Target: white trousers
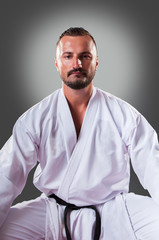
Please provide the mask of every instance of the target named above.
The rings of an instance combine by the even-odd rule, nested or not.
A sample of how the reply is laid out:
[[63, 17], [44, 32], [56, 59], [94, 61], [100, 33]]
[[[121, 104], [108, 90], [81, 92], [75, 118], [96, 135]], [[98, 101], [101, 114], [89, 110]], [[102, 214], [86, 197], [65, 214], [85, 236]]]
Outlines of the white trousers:
[[[102, 223], [100, 240], [159, 240], [159, 207], [151, 198], [128, 193], [129, 194], [120, 195], [113, 199], [103, 205], [97, 206], [101, 215], [101, 219]], [[64, 207], [59, 206], [54, 199], [49, 199], [43, 195], [36, 199], [20, 203], [14, 206], [10, 209], [9, 214], [0, 231], [0, 240], [53, 240], [65, 240], [66, 238], [63, 223], [63, 215]], [[95, 220], [95, 215], [93, 209], [82, 209], [77, 211], [73, 211], [70, 216], [70, 230], [73, 240], [93, 240], [93, 228]]]

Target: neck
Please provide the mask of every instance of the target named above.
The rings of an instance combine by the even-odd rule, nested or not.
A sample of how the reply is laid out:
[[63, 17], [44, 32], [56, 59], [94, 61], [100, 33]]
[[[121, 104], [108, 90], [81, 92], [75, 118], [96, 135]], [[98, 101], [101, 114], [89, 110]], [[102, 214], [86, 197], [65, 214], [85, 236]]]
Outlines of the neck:
[[87, 107], [88, 103], [93, 91], [93, 86], [92, 81], [86, 88], [77, 90], [73, 89], [72, 89], [63, 83], [63, 88], [64, 94], [68, 102], [71, 107], [79, 107], [83, 106]]

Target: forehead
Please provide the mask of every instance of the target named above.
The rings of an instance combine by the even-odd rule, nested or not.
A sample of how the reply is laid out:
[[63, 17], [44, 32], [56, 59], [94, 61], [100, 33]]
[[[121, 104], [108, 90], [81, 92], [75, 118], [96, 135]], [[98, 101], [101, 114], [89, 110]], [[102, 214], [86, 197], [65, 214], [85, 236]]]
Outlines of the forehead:
[[96, 51], [96, 47], [91, 37], [86, 35], [87, 36], [66, 36], [62, 37], [62, 38], [59, 43], [57, 47], [57, 52], [61, 54], [63, 54], [65, 52], [74, 52], [78, 53], [83, 52], [91, 52], [93, 55]]

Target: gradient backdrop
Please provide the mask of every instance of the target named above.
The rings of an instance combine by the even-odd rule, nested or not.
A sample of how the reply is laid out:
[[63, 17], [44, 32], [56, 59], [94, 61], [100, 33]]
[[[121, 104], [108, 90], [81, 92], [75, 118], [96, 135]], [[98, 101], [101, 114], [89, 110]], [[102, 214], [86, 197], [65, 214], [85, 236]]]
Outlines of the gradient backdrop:
[[[0, 147], [2, 147], [11, 134], [13, 126], [16, 120], [23, 112], [61, 86], [61, 81], [54, 65], [55, 47], [56, 42], [60, 34], [69, 27], [81, 26], [87, 29], [94, 37], [97, 43], [99, 58], [99, 66], [94, 81], [94, 85], [119, 97], [130, 103], [142, 113], [156, 130], [159, 134], [158, 84], [159, 36], [159, 9], [157, 1], [99, 1], [95, 2], [83, 1], [67, 1], [58, 3], [54, 1], [44, 1], [2, 0], [0, 8], [1, 37], [0, 38], [0, 69], [1, 84], [0, 93]], [[33, 198], [40, 194], [32, 184], [33, 170], [30, 174], [25, 188], [23, 192], [16, 200], [16, 202]], [[149, 195], [140, 185], [133, 171], [129, 190], [139, 194]]]

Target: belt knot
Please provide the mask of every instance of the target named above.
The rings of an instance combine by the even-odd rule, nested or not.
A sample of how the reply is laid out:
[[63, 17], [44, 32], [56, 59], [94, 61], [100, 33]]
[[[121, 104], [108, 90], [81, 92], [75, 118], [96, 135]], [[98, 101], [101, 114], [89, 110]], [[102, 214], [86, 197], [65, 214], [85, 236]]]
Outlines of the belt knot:
[[96, 223], [95, 227], [94, 238], [93, 240], [99, 240], [100, 235], [101, 231], [101, 220], [100, 215], [97, 209], [94, 205], [82, 206], [77, 206], [73, 204], [69, 203], [68, 203], [54, 194], [52, 194], [47, 197], [52, 198], [54, 198], [58, 204], [65, 206], [66, 206], [65, 210], [64, 211], [64, 223], [66, 234], [67, 240], [72, 240], [71, 235], [69, 231], [68, 225], [67, 222], [67, 218], [69, 213], [74, 210], [78, 210], [83, 208], [87, 208], [92, 209], [95, 211], [96, 217]]

